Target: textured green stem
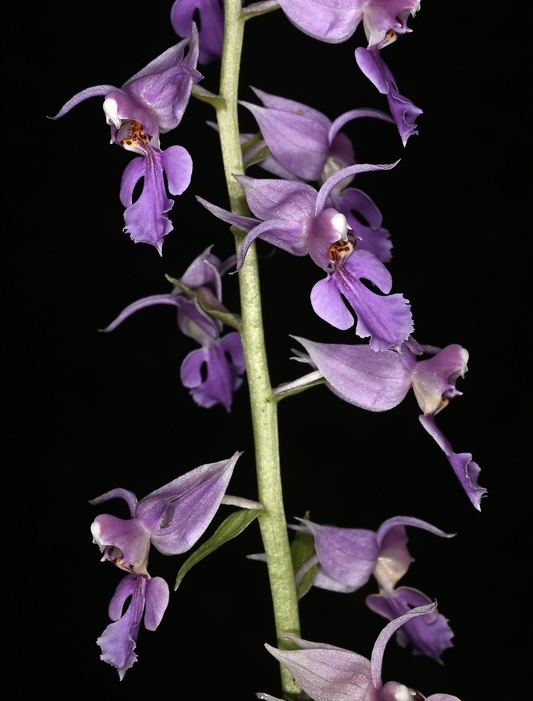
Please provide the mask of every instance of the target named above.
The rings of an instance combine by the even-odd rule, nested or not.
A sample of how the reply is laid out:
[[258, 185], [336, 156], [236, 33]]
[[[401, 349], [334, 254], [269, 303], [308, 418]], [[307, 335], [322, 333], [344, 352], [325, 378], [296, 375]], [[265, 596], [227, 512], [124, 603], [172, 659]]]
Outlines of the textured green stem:
[[[300, 636], [298, 606], [283, 503], [280, 469], [276, 398], [272, 394], [265, 347], [261, 305], [259, 277], [255, 245], [251, 245], [239, 275], [242, 323], [242, 337], [250, 395], [255, 447], [259, 498], [264, 508], [259, 520], [267, 560], [279, 648], [294, 647], [288, 640], [278, 636], [288, 633]], [[224, 101], [216, 107], [225, 173], [232, 212], [242, 215], [249, 215], [243, 189], [231, 175], [244, 173], [239, 136], [237, 108], [240, 63], [245, 22], [241, 17], [241, 0], [225, 0], [225, 29], [219, 97]], [[282, 667], [282, 687], [285, 694], [295, 694], [300, 690], [287, 670]], [[242, 241], [243, 233], [235, 230], [237, 248]]]

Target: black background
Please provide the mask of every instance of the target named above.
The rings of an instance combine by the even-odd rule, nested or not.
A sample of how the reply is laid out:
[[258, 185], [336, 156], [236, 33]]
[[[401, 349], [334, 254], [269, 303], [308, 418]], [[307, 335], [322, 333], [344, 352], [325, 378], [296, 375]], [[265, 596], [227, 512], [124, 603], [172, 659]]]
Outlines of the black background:
[[[88, 527], [101, 510], [127, 516], [119, 501], [104, 509], [90, 506], [87, 500], [120, 485], [142, 496], [192, 468], [242, 451], [229, 492], [255, 498], [254, 465], [246, 387], [237, 392], [232, 411], [197, 408], [179, 382], [179, 364], [195, 344], [178, 333], [173, 308], [155, 307], [136, 314], [111, 335], [98, 334], [125, 306], [142, 296], [170, 291], [163, 273], [179, 276], [210, 243], [221, 258], [232, 253], [232, 240], [224, 226], [195, 203], [195, 193], [226, 207], [216, 133], [204, 124], [215, 116], [209, 106], [192, 100], [180, 127], [164, 137], [163, 146], [178, 142], [191, 152], [195, 168], [190, 188], [176, 201], [162, 259], [152, 247], [134, 244], [121, 232], [123, 209], [117, 198], [121, 174], [131, 156], [110, 145], [99, 99], [84, 102], [57, 123], [46, 119], [77, 91], [102, 83], [119, 85], [177, 40], [168, 20], [170, 4], [64, 4], [55, 0], [13, 23], [13, 58], [6, 66], [5, 145], [8, 149], [5, 248], [5, 380], [8, 418], [4, 531], [7, 631], [20, 698], [49, 690], [64, 698], [122, 698], [149, 694], [153, 697], [253, 699], [257, 690], [279, 695], [277, 665], [262, 649], [263, 642], [275, 643], [264, 565], [243, 557], [262, 548], [255, 526], [193, 570], [172, 599], [159, 630], [140, 630], [137, 662], [120, 684], [115, 670], [101, 662], [95, 640], [108, 623], [107, 606], [121, 573], [100, 560]], [[524, 62], [504, 44], [496, 3], [483, 3], [483, 10], [427, 2], [410, 25], [415, 31], [383, 51], [402, 92], [425, 111], [405, 150], [391, 125], [362, 119], [346, 126], [360, 162], [387, 163], [403, 159], [393, 171], [358, 176], [357, 184], [374, 198], [392, 235], [394, 288], [412, 301], [418, 341], [435, 345], [462, 343], [470, 352], [469, 374], [458, 386], [463, 392], [438, 418], [457, 452], [470, 451], [482, 468], [480, 482], [490, 490], [480, 515], [469, 503], [440, 450], [418, 425], [418, 408], [412, 395], [390, 413], [371, 415], [341, 402], [323, 387], [280, 404], [280, 432], [288, 519], [310, 510], [315, 522], [374, 529], [394, 514], [414, 515], [458, 536], [446, 541], [410, 528], [410, 550], [416, 561], [402, 582], [437, 598], [455, 633], [454, 648], [444, 653], [444, 667], [388, 644], [383, 675], [431, 693], [448, 691], [465, 701], [525, 697], [521, 664], [526, 596], [521, 585], [530, 544], [525, 530], [530, 468], [522, 424], [527, 404], [530, 332], [526, 245], [525, 124], [522, 100]], [[332, 119], [355, 106], [387, 109], [386, 101], [357, 70], [352, 51], [365, 42], [361, 26], [350, 41], [334, 47], [303, 36], [278, 12], [247, 23], [241, 97], [255, 102], [249, 85], [314, 106]], [[351, 332], [338, 333], [313, 316], [308, 291], [321, 274], [309, 259], [295, 259], [280, 251], [262, 261], [262, 289], [273, 384], [297, 377], [302, 369], [290, 361], [293, 334], [319, 341], [351, 342]], [[366, 609], [363, 598], [376, 589], [372, 583], [350, 596], [313, 589], [301, 605], [304, 638], [346, 647], [368, 656], [384, 621]], [[149, 571], [172, 581], [183, 559], [152, 553]], [[226, 279], [225, 303], [236, 309], [236, 277]], [[206, 88], [217, 91], [217, 65], [203, 68]], [[254, 130], [252, 115], [242, 110], [242, 130]]]

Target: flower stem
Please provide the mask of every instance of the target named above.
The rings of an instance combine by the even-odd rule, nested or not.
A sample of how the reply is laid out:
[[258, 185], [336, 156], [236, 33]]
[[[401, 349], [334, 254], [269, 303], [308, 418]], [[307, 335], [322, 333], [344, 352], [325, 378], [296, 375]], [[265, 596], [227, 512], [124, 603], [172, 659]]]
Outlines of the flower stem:
[[[294, 647], [290, 641], [279, 636], [285, 634], [300, 635], [297, 598], [283, 503], [280, 467], [277, 416], [277, 402], [271, 388], [265, 347], [260, 292], [259, 275], [255, 245], [251, 245], [239, 275], [242, 323], [242, 335], [250, 397], [255, 446], [259, 499], [264, 507], [259, 519], [267, 560], [278, 645], [283, 649]], [[239, 72], [245, 22], [241, 15], [241, 0], [225, 0], [225, 28], [219, 96], [224, 100], [217, 108], [217, 115], [225, 173], [232, 212], [242, 215], [249, 214], [243, 189], [231, 175], [244, 173], [240, 143], [237, 109]], [[282, 687], [285, 694], [293, 695], [301, 691], [288, 671], [282, 666]], [[234, 229], [238, 249], [244, 236], [243, 232]]]

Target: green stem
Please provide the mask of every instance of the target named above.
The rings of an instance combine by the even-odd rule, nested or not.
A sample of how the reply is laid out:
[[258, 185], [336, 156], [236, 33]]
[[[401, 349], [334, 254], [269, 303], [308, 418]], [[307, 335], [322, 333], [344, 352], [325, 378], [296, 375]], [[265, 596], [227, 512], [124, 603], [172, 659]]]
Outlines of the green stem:
[[[272, 392], [269, 376], [265, 345], [261, 306], [259, 276], [255, 246], [251, 245], [239, 275], [242, 322], [242, 335], [250, 397], [255, 446], [259, 498], [264, 508], [259, 518], [261, 532], [266, 554], [271, 588], [278, 645], [285, 649], [294, 647], [290, 640], [278, 637], [287, 633], [299, 636], [300, 632], [297, 598], [283, 503], [280, 468], [277, 417], [277, 402]], [[224, 100], [216, 107], [225, 173], [232, 212], [242, 215], [249, 215], [243, 189], [231, 174], [244, 173], [240, 143], [237, 109], [239, 74], [245, 20], [241, 16], [241, 0], [225, 0], [225, 31], [219, 96]], [[289, 672], [282, 666], [282, 685], [284, 693], [294, 695], [300, 691]], [[243, 232], [235, 230], [237, 249], [242, 242]]]

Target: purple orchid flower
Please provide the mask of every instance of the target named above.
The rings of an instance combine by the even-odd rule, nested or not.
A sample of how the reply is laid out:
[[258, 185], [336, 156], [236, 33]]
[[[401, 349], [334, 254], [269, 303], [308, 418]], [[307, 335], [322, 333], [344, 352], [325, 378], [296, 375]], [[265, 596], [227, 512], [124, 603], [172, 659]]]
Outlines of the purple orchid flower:
[[435, 415], [447, 405], [450, 399], [462, 393], [456, 389], [455, 384], [459, 376], [463, 377], [467, 370], [468, 352], [457, 344], [450, 345], [436, 353], [433, 357], [420, 361], [405, 343], [401, 353], [386, 351], [375, 354], [365, 345], [321, 344], [295, 337], [306, 349], [309, 357], [298, 358], [315, 366], [325, 379], [329, 388], [343, 400], [369, 411], [386, 411], [398, 405], [412, 387], [423, 414], [419, 418], [423, 426], [442, 449], [472, 504], [480, 511], [480, 502], [486, 491], [476, 483], [480, 468], [469, 453], [454, 453], [449, 441], [435, 424]]
[[[265, 645], [268, 651], [287, 668], [304, 691], [315, 701], [425, 701], [460, 701], [456, 696], [439, 693], [426, 697], [416, 690], [396, 682], [382, 683], [382, 665], [385, 648], [392, 635], [403, 625], [415, 618], [434, 614], [437, 607], [436, 603], [418, 607], [392, 621], [382, 631], [375, 642], [370, 661], [357, 653], [327, 644], [310, 642], [291, 635], [283, 636], [295, 642], [299, 650], [281, 650]], [[260, 692], [257, 696], [265, 701], [281, 701], [274, 697]]]
[[[150, 578], [147, 568], [150, 544], [165, 555], [183, 554], [194, 545], [209, 525], [219, 507], [225, 500], [225, 492], [239, 455], [235, 453], [229, 460], [203, 465], [183, 475], [146, 496], [139, 502], [133, 493], [119, 487], [92, 500], [91, 504], [99, 504], [114, 498], [124, 499], [129, 507], [131, 518], [126, 520], [106, 514], [97, 516], [91, 527], [93, 539], [103, 553], [102, 561], [108, 560], [129, 573], [118, 585], [109, 605], [109, 616], [114, 622], [109, 624], [97, 641], [102, 651], [101, 659], [117, 668], [121, 680], [137, 658], [135, 650], [140, 623], [144, 612], [144, 625], [149, 630], [156, 630], [169, 602], [169, 587], [161, 577]], [[125, 601], [132, 596], [127, 611], [122, 614]], [[228, 497], [228, 503], [232, 503], [232, 497]]]
[[191, 28], [194, 24], [193, 18], [197, 11], [199, 19], [199, 52], [198, 63], [206, 64], [216, 59], [220, 59], [222, 55], [224, 27], [224, 0], [175, 0], [171, 10], [171, 22], [175, 32], [179, 36], [185, 37], [191, 35]]
[[[175, 145], [164, 150], [160, 150], [159, 135], [178, 127], [188, 103], [192, 86], [203, 77], [196, 69], [198, 56], [198, 35], [194, 25], [191, 36], [169, 49], [132, 77], [120, 89], [110, 85], [100, 85], [85, 89], [69, 100], [53, 119], [60, 118], [85, 99], [96, 96], [105, 96], [103, 107], [107, 122], [111, 128], [111, 142], [140, 155], [128, 164], [123, 174], [120, 191], [120, 199], [125, 208], [125, 229], [135, 243], [142, 242], [152, 244], [161, 253], [164, 238], [173, 228], [167, 214], [175, 203], [167, 196], [163, 174], [166, 174], [169, 193], [181, 195], [190, 183], [192, 171], [192, 159], [184, 147]], [[140, 178], [144, 178], [143, 189], [138, 199], [133, 203], [133, 191]]]
[[[280, 97], [252, 88], [263, 103], [263, 107], [245, 102], [240, 103], [249, 109], [257, 120], [263, 139], [254, 148], [254, 152], [262, 145], [268, 145], [269, 153], [259, 166], [284, 179], [302, 181], [318, 181], [321, 185], [332, 175], [340, 170], [356, 163], [352, 145], [348, 137], [339, 130], [349, 121], [363, 117], [372, 117], [386, 121], [392, 121], [388, 115], [373, 109], [355, 109], [341, 115], [333, 122], [320, 112], [300, 103]], [[333, 188], [326, 202], [345, 216], [350, 227], [358, 238], [358, 248], [371, 252], [384, 263], [391, 259], [389, 232], [382, 227], [382, 214], [370, 197], [358, 189], [346, 187], [353, 178], [349, 177]], [[361, 216], [367, 221], [368, 226], [361, 222]]]
[[[317, 265], [327, 272], [327, 277], [316, 284], [311, 293], [311, 303], [318, 316], [337, 328], [344, 330], [354, 325], [354, 320], [342, 298], [346, 299], [358, 317], [355, 333], [362, 338], [371, 337], [370, 344], [371, 350], [399, 349], [414, 329], [408, 301], [400, 294], [389, 294], [392, 286], [392, 278], [386, 267], [371, 253], [356, 247], [356, 238], [347, 223], [345, 216], [332, 207], [326, 207], [327, 200], [333, 188], [344, 179], [361, 172], [390, 168], [394, 166], [356, 164], [343, 169], [328, 178], [318, 193], [309, 185], [298, 182], [264, 179], [256, 179], [241, 175], [234, 176], [244, 188], [249, 207], [257, 219], [235, 215], [198, 198], [214, 215], [249, 232], [239, 250], [239, 268], [242, 264], [249, 247], [256, 238], [260, 238], [294, 255], [301, 256], [309, 255]], [[362, 279], [370, 280], [384, 295], [376, 294], [363, 284]]]
[[404, 147], [410, 135], [416, 134], [414, 119], [423, 112], [406, 98], [399, 94], [396, 83], [390, 71], [379, 55], [379, 51], [402, 35], [411, 31], [407, 25], [408, 15], [415, 15], [420, 5], [420, 0], [279, 0], [279, 4], [290, 20], [303, 32], [317, 39], [331, 43], [343, 42], [351, 37], [362, 20], [368, 44], [367, 50], [361, 47], [355, 51], [356, 60], [361, 70], [382, 93], [387, 95], [392, 114], [398, 128]]
[[[292, 528], [313, 534], [316, 554], [295, 573], [297, 581], [310, 567], [319, 564], [313, 584], [320, 588], [343, 593], [351, 593], [363, 586], [373, 573], [380, 586], [380, 594], [367, 597], [367, 605], [379, 614], [391, 619], [408, 612], [411, 608], [432, 602], [423, 592], [407, 587], [394, 588], [397, 582], [404, 576], [413, 560], [407, 548], [406, 526], [422, 528], [441, 537], [453, 537], [428, 523], [412, 517], [398, 516], [385, 521], [376, 532], [364, 529], [353, 529], [319, 525], [305, 519], [298, 519], [305, 525]], [[405, 625], [398, 634], [398, 642], [404, 646], [408, 642], [412, 643], [414, 653], [426, 655], [440, 662], [441, 653], [451, 645], [452, 633], [444, 616], [436, 614], [415, 620]]]
[[104, 331], [112, 331], [134, 312], [154, 304], [169, 304], [177, 307], [177, 322], [181, 331], [199, 343], [201, 348], [191, 351], [184, 360], [181, 367], [181, 380], [184, 386], [190, 389], [191, 396], [202, 407], [208, 408], [220, 403], [229, 411], [231, 407], [234, 392], [240, 387], [245, 369], [244, 355], [239, 332], [234, 332], [221, 336], [223, 323], [205, 312], [198, 300], [199, 296], [219, 310], [225, 310], [221, 304], [222, 294], [221, 275], [235, 264], [235, 255], [223, 263], [212, 253], [210, 247], [195, 259], [181, 278], [181, 282], [196, 293], [194, 297], [190, 298], [176, 286], [171, 293], [156, 295], [140, 299], [123, 310], [120, 314]]

